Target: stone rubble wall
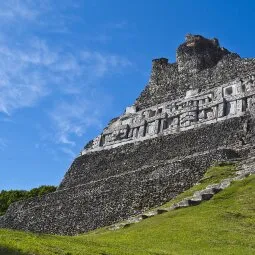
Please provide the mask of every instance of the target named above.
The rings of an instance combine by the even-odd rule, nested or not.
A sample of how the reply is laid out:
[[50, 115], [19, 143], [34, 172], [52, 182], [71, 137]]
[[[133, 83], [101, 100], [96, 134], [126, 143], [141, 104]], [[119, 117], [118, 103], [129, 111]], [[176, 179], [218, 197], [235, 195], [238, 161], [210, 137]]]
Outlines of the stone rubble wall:
[[209, 150], [213, 150], [220, 147], [227, 147], [240, 146], [243, 144], [248, 142], [247, 139], [248, 129], [247, 124], [249, 117], [248, 115], [229, 119], [209, 125], [205, 125], [196, 129], [192, 129], [181, 132], [182, 133], [171, 134], [147, 140], [137, 143], [128, 144], [109, 150], [104, 150], [90, 153], [76, 158], [60, 185], [60, 189], [77, 185], [88, 182], [93, 181], [136, 169], [148, 164], [152, 164], [159, 161], [169, 160], [175, 158], [179, 158]]
[[133, 215], [139, 214], [152, 207], [161, 205], [175, 196], [194, 185], [201, 178], [208, 167], [215, 161], [225, 161], [239, 156], [233, 150], [225, 149], [220, 149], [188, 157], [179, 160], [155, 162], [151, 165], [147, 165], [139, 168], [103, 179], [60, 190], [43, 196], [15, 203], [10, 206], [5, 216], [0, 219], [0, 227], [4, 227], [39, 232], [57, 234], [65, 234], [72, 235], [85, 232], [121, 221]]
[[254, 73], [255, 67], [255, 59], [241, 58], [234, 55], [226, 55], [214, 67], [205, 69], [197, 73], [192, 75], [188, 73], [180, 73], [178, 70], [178, 63], [171, 64], [166, 61], [162, 62], [161, 59], [155, 60], [153, 62], [152, 70], [150, 80], [148, 84], [135, 102], [135, 106], [140, 110], [148, 108], [153, 106], [159, 104], [179, 98], [185, 97], [187, 89], [198, 89], [202, 92], [232, 81], [240, 77], [244, 77], [248, 76], [252, 73]]

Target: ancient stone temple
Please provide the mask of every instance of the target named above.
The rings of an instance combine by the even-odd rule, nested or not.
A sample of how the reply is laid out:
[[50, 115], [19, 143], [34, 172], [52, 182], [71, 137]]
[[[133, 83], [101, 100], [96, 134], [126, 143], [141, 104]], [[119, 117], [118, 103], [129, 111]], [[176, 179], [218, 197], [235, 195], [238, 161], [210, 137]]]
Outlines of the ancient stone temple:
[[255, 96], [255, 58], [242, 58], [237, 54], [220, 47], [218, 39], [207, 39], [198, 35], [187, 35], [185, 42], [178, 47], [176, 55], [176, 63], [169, 63], [167, 58], [154, 59], [152, 63], [152, 70], [149, 82], [132, 106], [128, 106], [122, 115], [112, 120], [106, 128], [95, 139], [85, 146], [78, 157], [74, 161], [64, 177], [56, 192], [40, 197], [18, 202], [11, 205], [6, 214], [0, 218], [0, 227], [28, 230], [39, 232], [63, 234], [77, 234], [115, 223], [142, 212], [152, 207], [161, 205], [183, 191], [197, 183], [209, 166], [219, 161], [228, 161], [234, 159], [242, 160], [251, 149], [253, 145], [255, 128], [254, 122]]

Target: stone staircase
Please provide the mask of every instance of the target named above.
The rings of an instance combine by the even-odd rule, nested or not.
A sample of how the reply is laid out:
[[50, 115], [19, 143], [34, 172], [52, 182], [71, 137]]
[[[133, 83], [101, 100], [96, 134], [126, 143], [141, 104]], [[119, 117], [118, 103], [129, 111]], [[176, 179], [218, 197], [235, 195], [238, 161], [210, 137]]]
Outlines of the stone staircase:
[[204, 189], [194, 192], [193, 197], [187, 197], [180, 201], [167, 208], [161, 208], [152, 210], [129, 219], [124, 222], [119, 223], [112, 225], [107, 229], [111, 230], [116, 230], [122, 228], [128, 227], [132, 224], [137, 223], [145, 219], [171, 211], [192, 206], [196, 206], [203, 202], [203, 201], [207, 201], [211, 199], [214, 195], [230, 186], [232, 181], [241, 180], [245, 179], [247, 177], [252, 174], [255, 174], [255, 156], [251, 156], [243, 160], [238, 163], [237, 168], [236, 176], [231, 178], [224, 179], [219, 183], [209, 185]]
[[253, 155], [253, 152], [251, 157], [248, 157], [240, 162], [237, 167], [237, 175], [240, 175], [248, 173], [253, 174], [255, 174], [255, 151]]

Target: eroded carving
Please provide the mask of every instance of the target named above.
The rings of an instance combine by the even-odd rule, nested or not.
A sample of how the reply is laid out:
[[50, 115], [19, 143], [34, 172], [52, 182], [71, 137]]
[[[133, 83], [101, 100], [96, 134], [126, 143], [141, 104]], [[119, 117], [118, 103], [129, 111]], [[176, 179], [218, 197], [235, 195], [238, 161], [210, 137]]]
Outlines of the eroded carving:
[[242, 79], [236, 80], [230, 83], [222, 85], [208, 91], [199, 92], [198, 90], [189, 90], [185, 97], [158, 105], [139, 111], [133, 106], [127, 107], [125, 112], [119, 119], [108, 126], [103, 133], [94, 139], [92, 148], [82, 151], [82, 154], [90, 150], [95, 150], [109, 146], [142, 139], [147, 139], [162, 134], [168, 134], [172, 132], [178, 132], [200, 124], [210, 123], [210, 121], [219, 121], [225, 117], [229, 118], [243, 114], [247, 111], [254, 111], [255, 105], [255, 76], [253, 75]]

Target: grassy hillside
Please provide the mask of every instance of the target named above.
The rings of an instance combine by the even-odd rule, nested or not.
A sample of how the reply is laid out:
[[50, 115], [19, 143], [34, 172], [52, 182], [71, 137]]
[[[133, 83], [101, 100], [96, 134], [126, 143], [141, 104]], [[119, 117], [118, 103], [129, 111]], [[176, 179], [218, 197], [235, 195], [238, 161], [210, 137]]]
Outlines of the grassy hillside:
[[[0, 230], [0, 253], [5, 255], [12, 254], [57, 254], [72, 255], [76, 254], [119, 255], [138, 255], [193, 254], [222, 254], [226, 255], [241, 254], [255, 254], [255, 176], [253, 175], [242, 181], [236, 181], [228, 188], [214, 196], [211, 200], [194, 207], [185, 208], [173, 211], [144, 220], [127, 228], [114, 231], [103, 229], [98, 230], [82, 235], [72, 237], [35, 234], [9, 230]], [[200, 186], [215, 182], [233, 174], [233, 166], [222, 166], [210, 169], [201, 184], [193, 187], [192, 191]], [[187, 191], [178, 198], [175, 199], [177, 200], [191, 192]]]

